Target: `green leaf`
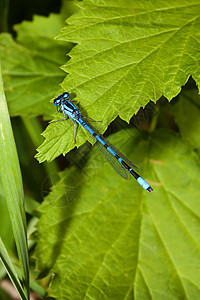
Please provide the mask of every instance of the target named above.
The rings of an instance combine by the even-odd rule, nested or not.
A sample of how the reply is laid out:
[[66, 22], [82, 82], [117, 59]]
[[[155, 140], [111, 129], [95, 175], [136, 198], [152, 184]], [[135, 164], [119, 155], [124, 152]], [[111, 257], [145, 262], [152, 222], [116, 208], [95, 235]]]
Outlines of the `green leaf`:
[[53, 40], [53, 39], [63, 25], [63, 21], [60, 16], [52, 14], [49, 17], [35, 16], [33, 22], [25, 21], [18, 25], [14, 25], [18, 35], [18, 44], [13, 40], [9, 34], [0, 34], [0, 56], [2, 59], [2, 68], [4, 76], [4, 81], [6, 93], [8, 100], [10, 115], [24, 115], [32, 116], [43, 115], [48, 119], [53, 111], [53, 107], [49, 104], [49, 100], [55, 95], [59, 88], [59, 83], [63, 80], [64, 74], [59, 68], [66, 59], [66, 52], [71, 48], [71, 44]]
[[27, 243], [26, 232], [26, 221], [25, 217], [23, 188], [21, 174], [17, 152], [9, 116], [8, 109], [4, 93], [1, 72], [1, 63], [0, 65], [0, 113], [1, 117], [0, 122], [0, 174], [5, 194], [6, 201], [8, 208], [13, 231], [23, 275], [23, 283], [27, 299], [29, 298], [29, 264]]
[[83, 171], [71, 169], [61, 173], [61, 178], [47, 197], [41, 207], [43, 213], [38, 226], [38, 242], [36, 250], [37, 264], [40, 275], [56, 274], [50, 287], [50, 295], [60, 299], [151, 299], [198, 299], [200, 295], [199, 284], [200, 272], [197, 266], [200, 258], [199, 243], [200, 209], [199, 211], [200, 167], [197, 156], [185, 142], [171, 131], [163, 130], [156, 131], [149, 137], [135, 130], [123, 130], [112, 136], [111, 142], [139, 167], [141, 175], [153, 186], [154, 190], [150, 195], [140, 187], [135, 180], [125, 181], [102, 161], [98, 154], [95, 150]]
[[[98, 0], [82, 1], [80, 12], [72, 16], [67, 20], [68, 24], [58, 37], [63, 40], [79, 43], [70, 53], [71, 59], [64, 68], [69, 74], [63, 84], [64, 88], [77, 94], [77, 98], [87, 110], [88, 114], [102, 116], [112, 120], [119, 114], [122, 119], [129, 121], [131, 117], [141, 106], [145, 106], [149, 100], [157, 101], [163, 94], [167, 99], [171, 99], [179, 93], [182, 86], [187, 80], [191, 73], [199, 85], [199, 50], [200, 3], [194, 0], [185, 2], [181, 0], [162, 2], [158, 1], [148, 2], [122, 0], [118, 1], [111, 0], [107, 1]], [[101, 108], [106, 105], [106, 112]]]
[[197, 92], [195, 88], [195, 90], [188, 89], [190, 90], [186, 90], [179, 96], [178, 101], [176, 100], [173, 106], [170, 107], [170, 110], [174, 116], [177, 124], [178, 124], [181, 133], [184, 139], [186, 139], [189, 144], [194, 148], [200, 150], [200, 130], [199, 132], [200, 124], [200, 97]]
[[[56, 123], [50, 124], [42, 134], [45, 138], [45, 141], [39, 146], [37, 150], [38, 152], [36, 156], [35, 156], [39, 161], [40, 163], [46, 160], [51, 161], [55, 158], [62, 153], [64, 155], [72, 149], [73, 149], [75, 145], [74, 142], [74, 126], [72, 126], [72, 122], [70, 119], [65, 121]], [[76, 143], [77, 147], [81, 146], [85, 141], [87, 139], [91, 140], [90, 139], [90, 137], [86, 130], [82, 128], [76, 124]], [[61, 119], [64, 116], [60, 116]]]
[[[69, 74], [62, 84], [62, 88], [77, 96], [75, 100], [80, 103], [81, 113], [95, 120], [101, 120], [101, 133], [105, 131], [107, 127], [118, 115], [124, 120], [128, 121], [140, 108], [145, 106], [150, 100], [156, 101], [163, 95], [170, 100], [180, 92], [182, 85], [186, 83], [191, 74], [199, 86], [200, 79], [200, 63], [199, 48], [200, 38], [199, 34], [200, 28], [200, 4], [197, 0], [187, 1], [178, 0], [162, 1], [137, 1], [122, 0], [118, 1], [88, 0], [80, 3], [81, 10], [67, 20], [67, 26], [63, 28], [58, 38], [64, 41], [78, 43], [70, 52], [71, 59], [62, 68]], [[73, 148], [73, 124], [71, 124], [71, 133], [66, 136], [63, 129], [63, 125], [59, 123], [54, 131], [50, 134], [50, 129], [44, 133], [46, 140], [45, 144], [37, 150], [41, 153], [37, 156], [40, 161], [50, 160], [62, 153], [64, 154]], [[78, 147], [87, 137], [83, 134], [77, 144]], [[68, 133], [69, 125], [66, 129]]]

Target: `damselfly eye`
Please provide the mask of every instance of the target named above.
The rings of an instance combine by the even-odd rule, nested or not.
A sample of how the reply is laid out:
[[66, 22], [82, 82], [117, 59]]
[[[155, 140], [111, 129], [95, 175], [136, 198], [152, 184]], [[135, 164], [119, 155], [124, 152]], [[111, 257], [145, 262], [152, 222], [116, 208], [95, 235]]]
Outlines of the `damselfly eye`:
[[65, 100], [69, 98], [70, 96], [71, 95], [67, 92], [64, 92], [62, 95]]
[[56, 106], [60, 105], [61, 101], [62, 100], [57, 98], [53, 100], [53, 104]]

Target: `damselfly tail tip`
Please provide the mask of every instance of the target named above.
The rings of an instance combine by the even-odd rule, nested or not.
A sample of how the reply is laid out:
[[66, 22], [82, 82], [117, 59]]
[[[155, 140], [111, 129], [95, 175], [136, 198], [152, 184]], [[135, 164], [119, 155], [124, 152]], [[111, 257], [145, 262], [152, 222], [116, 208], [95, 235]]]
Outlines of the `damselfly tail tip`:
[[153, 191], [153, 188], [150, 186], [147, 190], [149, 193]]

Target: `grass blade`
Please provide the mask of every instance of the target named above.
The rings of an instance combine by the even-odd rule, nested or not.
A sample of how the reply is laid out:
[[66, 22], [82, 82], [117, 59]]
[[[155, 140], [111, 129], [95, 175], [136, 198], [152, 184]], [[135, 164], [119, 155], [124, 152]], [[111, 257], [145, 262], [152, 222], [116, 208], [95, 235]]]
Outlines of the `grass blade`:
[[22, 270], [23, 277], [22, 281], [25, 292], [28, 300], [29, 298], [29, 267], [28, 252], [26, 232], [26, 223], [24, 205], [24, 200], [22, 180], [18, 157], [17, 152], [10, 121], [10, 118], [4, 93], [3, 90], [3, 85], [1, 71], [1, 61], [0, 64], [0, 130], [0, 173], [5, 193], [8, 208], [12, 225], [13, 231], [18, 253], [19, 258]]
[[[39, 295], [44, 298], [47, 296], [47, 291], [34, 280], [30, 278], [30, 286], [31, 290], [35, 292]], [[17, 274], [20, 279], [22, 278], [22, 276], [20, 268], [19, 269], [16, 265], [15, 268]]]
[[6, 249], [0, 237], [0, 258], [8, 274], [8, 275], [16, 289], [19, 294], [19, 295], [23, 300], [27, 300], [27, 298], [22, 287], [17, 274], [15, 270], [15, 268], [11, 260], [10, 259], [9, 254], [8, 254]]

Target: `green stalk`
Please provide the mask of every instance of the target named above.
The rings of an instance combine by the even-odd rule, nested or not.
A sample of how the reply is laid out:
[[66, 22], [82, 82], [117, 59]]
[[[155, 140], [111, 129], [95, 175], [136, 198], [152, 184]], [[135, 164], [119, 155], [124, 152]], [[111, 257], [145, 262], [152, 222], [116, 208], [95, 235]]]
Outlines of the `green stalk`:
[[159, 105], [157, 105], [159, 104], [155, 105], [155, 109], [154, 116], [153, 116], [149, 130], [150, 133], [152, 133], [155, 129], [157, 125], [159, 114]]
[[3, 32], [8, 32], [8, 20], [9, 4], [9, 0], [1, 0], [0, 3], [0, 30]]

